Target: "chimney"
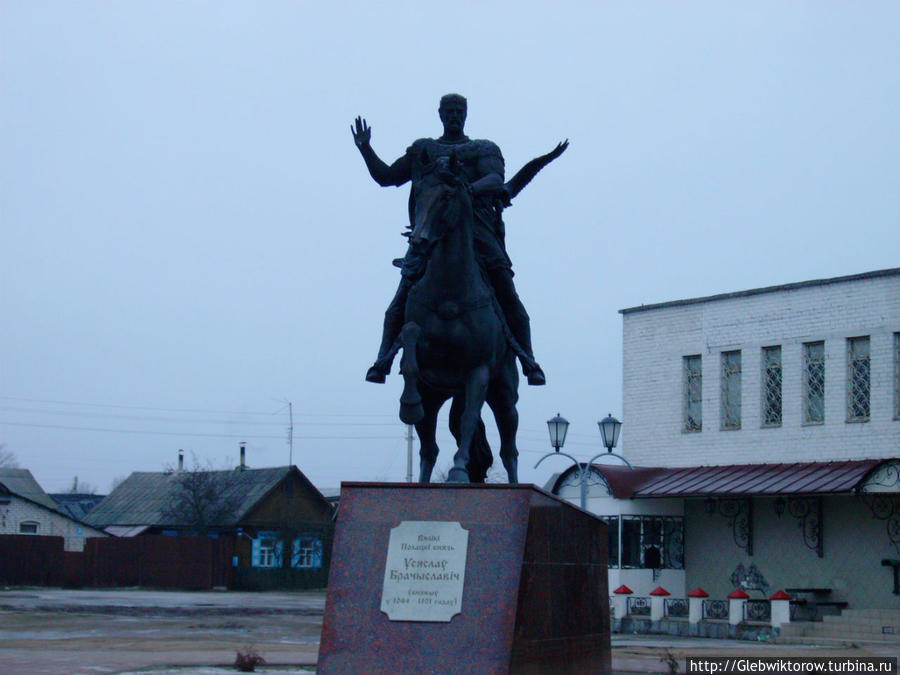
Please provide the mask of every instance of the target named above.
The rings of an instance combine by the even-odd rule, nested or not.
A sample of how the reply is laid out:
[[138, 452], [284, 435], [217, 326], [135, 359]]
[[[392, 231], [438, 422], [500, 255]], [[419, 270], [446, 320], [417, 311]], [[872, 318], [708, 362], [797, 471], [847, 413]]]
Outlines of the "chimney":
[[246, 442], [240, 442], [240, 459], [239, 470], [242, 471], [246, 469], [245, 459], [245, 455], [246, 449], [245, 450]]
[[183, 471], [183, 461], [184, 463], [183, 449], [179, 449], [178, 454], [178, 470], [179, 472]]

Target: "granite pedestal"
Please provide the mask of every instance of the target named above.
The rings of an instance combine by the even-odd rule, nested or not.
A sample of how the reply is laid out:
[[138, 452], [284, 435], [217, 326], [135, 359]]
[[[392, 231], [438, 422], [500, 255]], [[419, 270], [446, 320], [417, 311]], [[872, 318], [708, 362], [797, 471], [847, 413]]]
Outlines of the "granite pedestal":
[[[318, 675], [402, 674], [596, 674], [610, 672], [610, 617], [608, 604], [606, 530], [601, 520], [532, 485], [467, 485], [387, 483], [343, 483], [331, 566], [317, 671]], [[439, 521], [458, 523], [469, 533], [460, 610], [450, 621], [391, 620], [381, 608], [390, 530], [402, 522]]]

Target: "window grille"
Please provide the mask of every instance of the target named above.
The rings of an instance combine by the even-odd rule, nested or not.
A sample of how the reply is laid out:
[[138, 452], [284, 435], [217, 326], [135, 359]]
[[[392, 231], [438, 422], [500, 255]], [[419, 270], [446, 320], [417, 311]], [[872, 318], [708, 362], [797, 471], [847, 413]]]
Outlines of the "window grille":
[[278, 534], [273, 532], [259, 532], [257, 536], [252, 543], [251, 563], [253, 567], [262, 567], [266, 568], [281, 567], [282, 559], [283, 543]]
[[803, 418], [805, 424], [817, 424], [824, 423], [825, 414], [824, 405], [824, 385], [825, 375], [824, 342], [818, 342], [804, 343], [804, 403]]
[[320, 536], [316, 534], [303, 534], [294, 539], [291, 565], [295, 568], [320, 568], [322, 565], [322, 540]]
[[622, 535], [621, 568], [667, 569], [684, 569], [684, 526], [682, 517], [656, 516], [628, 516], [621, 516]]
[[726, 430], [741, 429], [741, 351], [721, 352], [722, 373], [721, 420], [721, 428]]
[[613, 568], [619, 566], [619, 516], [601, 516], [600, 519], [607, 525], [608, 541], [608, 567]]
[[870, 382], [871, 378], [870, 365], [870, 342], [868, 336], [847, 339], [848, 351], [848, 422], [859, 422], [868, 421], [870, 416]]
[[781, 346], [763, 347], [762, 354], [763, 379], [762, 426], [767, 427], [779, 427], [782, 423], [782, 363]]
[[702, 431], [702, 364], [700, 355], [683, 357], [684, 379], [684, 431]]
[[894, 356], [893, 360], [894, 364], [894, 419], [900, 419], [900, 332], [893, 334], [894, 340]]

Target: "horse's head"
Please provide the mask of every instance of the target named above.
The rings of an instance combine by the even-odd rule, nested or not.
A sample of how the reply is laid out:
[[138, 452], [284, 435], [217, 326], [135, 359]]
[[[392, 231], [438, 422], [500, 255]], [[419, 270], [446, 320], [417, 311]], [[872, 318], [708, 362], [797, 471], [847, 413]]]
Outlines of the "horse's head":
[[472, 208], [471, 189], [454, 152], [448, 157], [442, 156], [424, 166], [421, 174], [414, 183], [414, 225], [411, 239], [417, 243], [426, 242], [433, 243], [439, 240], [456, 227], [466, 218], [472, 219]]

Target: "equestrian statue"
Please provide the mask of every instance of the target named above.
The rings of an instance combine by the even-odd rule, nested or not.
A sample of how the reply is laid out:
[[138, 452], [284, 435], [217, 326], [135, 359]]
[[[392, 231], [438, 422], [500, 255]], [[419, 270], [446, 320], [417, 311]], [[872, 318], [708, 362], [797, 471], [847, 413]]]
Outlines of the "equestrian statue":
[[511, 262], [505, 248], [505, 229], [501, 212], [542, 168], [565, 152], [569, 141], [560, 142], [554, 150], [527, 163], [510, 181], [504, 183], [504, 162], [499, 147], [489, 140], [471, 140], [463, 133], [467, 110], [466, 98], [452, 93], [440, 99], [439, 114], [445, 133], [438, 139], [418, 139], [389, 167], [371, 149], [371, 127], [359, 116], [350, 131], [372, 177], [380, 186], [399, 186], [411, 181], [409, 202], [408, 251], [403, 259], [394, 261], [401, 269], [401, 283], [385, 314], [382, 339], [376, 361], [366, 373], [366, 381], [384, 383], [398, 349], [402, 348], [401, 371], [404, 381], [399, 418], [404, 422], [415, 425], [420, 442], [420, 482], [429, 482], [438, 452], [435, 436], [437, 416], [442, 405], [451, 398], [450, 428], [458, 445], [448, 482], [483, 482], [492, 461], [480, 412], [486, 402], [493, 412], [501, 440], [500, 456], [510, 483], [517, 483], [517, 451], [516, 446], [518, 385], [517, 356], [529, 385], [544, 385], [547, 378], [533, 356], [528, 315], [515, 289]]

